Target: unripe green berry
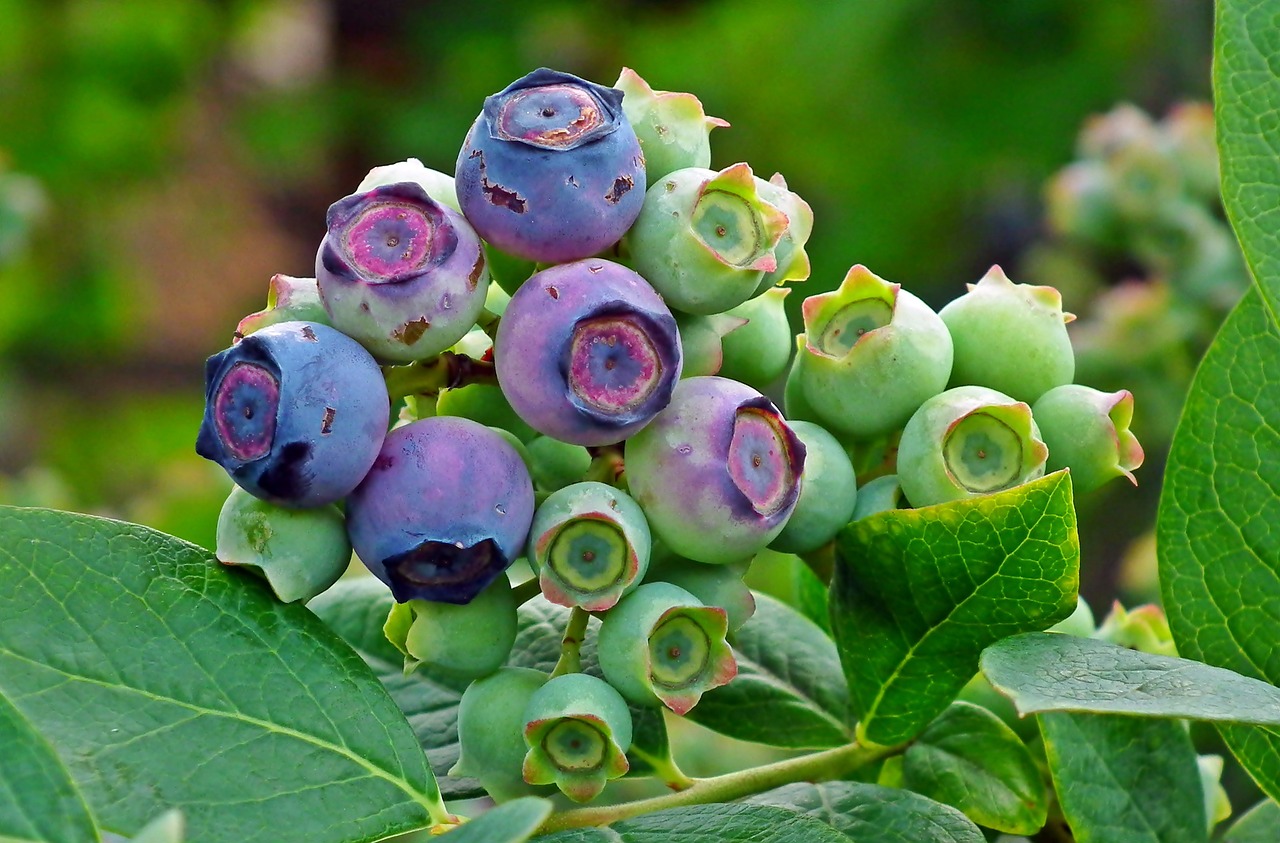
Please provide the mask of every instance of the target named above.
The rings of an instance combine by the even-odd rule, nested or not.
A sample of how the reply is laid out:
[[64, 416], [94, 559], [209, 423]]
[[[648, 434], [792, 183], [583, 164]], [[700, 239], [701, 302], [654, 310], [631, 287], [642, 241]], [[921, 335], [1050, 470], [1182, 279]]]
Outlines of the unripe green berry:
[[216, 529], [216, 557], [224, 564], [249, 568], [265, 578], [278, 598], [284, 602], [307, 601], [326, 590], [336, 582], [347, 568], [351, 558], [351, 550], [342, 513], [333, 505], [315, 508], [289, 509], [279, 507], [258, 498], [236, 486], [222, 507]]
[[358, 193], [367, 192], [381, 186], [404, 182], [412, 182], [417, 184], [433, 199], [460, 213], [462, 213], [457, 199], [454, 176], [426, 167], [418, 158], [409, 158], [404, 161], [372, 168], [353, 192]]
[[709, 132], [716, 127], [728, 127], [728, 122], [707, 116], [700, 101], [693, 94], [655, 90], [633, 70], [624, 67], [614, 87], [624, 92], [623, 111], [635, 132], [643, 154], [648, 183], [652, 184], [673, 171], [689, 167], [709, 168], [711, 160]]
[[404, 654], [406, 674], [421, 665], [430, 673], [463, 680], [480, 678], [497, 671], [507, 660], [515, 641], [517, 629], [517, 603], [509, 581], [505, 575], [496, 579], [467, 604], [462, 605], [415, 599], [393, 605], [384, 628], [387, 639]]
[[907, 424], [900, 439], [897, 464], [899, 481], [905, 495], [913, 506], [920, 507], [1001, 491], [1043, 476], [1047, 451], [1028, 405], [986, 387], [968, 386], [947, 390], [924, 403]]
[[1063, 312], [1061, 296], [1053, 287], [1014, 284], [997, 265], [965, 293], [938, 312], [951, 335], [956, 350], [950, 385], [980, 385], [1005, 393], [1016, 400], [1031, 403], [1051, 388], [1072, 382], [1075, 369], [1074, 353], [1065, 325], [1075, 317]]
[[727, 615], [724, 609], [704, 606], [690, 592], [669, 583], [655, 582], [644, 584], [628, 595], [606, 614], [597, 637], [597, 655], [603, 675], [627, 700], [640, 705], [664, 705], [680, 715], [687, 713], [707, 690], [726, 684], [738, 673], [736, 663], [725, 639], [727, 632]]
[[806, 359], [794, 369], [806, 402], [830, 432], [858, 439], [882, 437], [900, 428], [923, 401], [943, 390], [952, 371], [952, 341], [940, 318], [922, 300], [859, 265], [851, 268], [837, 291], [807, 298], [803, 305], [806, 342], [800, 353]]
[[851, 521], [856, 521], [881, 512], [902, 508], [906, 505], [897, 473], [878, 477], [868, 482], [859, 489]]
[[625, 492], [603, 483], [589, 481], [569, 485], [551, 494], [536, 511], [529, 533], [527, 559], [538, 573], [542, 592], [551, 602], [568, 607], [578, 606], [589, 611], [602, 611], [614, 606], [624, 594], [633, 589], [648, 569], [651, 545], [648, 523], [638, 504]]
[[726, 335], [723, 340], [723, 361], [721, 375], [764, 390], [786, 371], [792, 350], [792, 333], [784, 307], [784, 301], [791, 292], [791, 288], [773, 287], [762, 294], [727, 311], [727, 315], [746, 319], [746, 324]]
[[1049, 628], [1047, 631], [1079, 637], [1089, 637], [1094, 634], [1096, 625], [1092, 610], [1086, 601], [1078, 595], [1076, 608], [1070, 616]]
[[724, 338], [746, 325], [746, 319], [726, 314], [713, 314], [704, 316], [675, 313], [683, 356], [682, 378], [716, 375], [722, 368], [724, 357]]
[[591, 466], [592, 457], [585, 447], [546, 436], [537, 436], [528, 443], [527, 449], [530, 459], [530, 472], [537, 491], [552, 492], [582, 480]]
[[777, 269], [765, 273], [757, 290], [760, 294], [775, 286], [791, 281], [804, 281], [810, 276], [811, 268], [805, 247], [812, 232], [814, 217], [811, 207], [797, 194], [791, 191], [781, 173], [775, 173], [768, 182], [757, 178], [757, 188], [763, 199], [783, 211], [788, 219], [788, 224], [775, 250]]
[[755, 613], [755, 598], [743, 579], [751, 561], [721, 565], [700, 563], [675, 554], [665, 547], [655, 547], [654, 558], [644, 582], [664, 582], [680, 587], [696, 597], [705, 606], [723, 608], [726, 613], [729, 635], [741, 627]]
[[672, 309], [695, 314], [716, 314], [754, 297], [764, 273], [777, 268], [775, 249], [788, 223], [784, 212], [760, 198], [750, 167], [742, 162], [717, 173], [699, 168], [685, 168], [671, 173], [649, 186], [641, 213], [627, 235], [635, 270], [653, 286]]
[[584, 802], [597, 796], [609, 780], [623, 776], [629, 769], [626, 753], [632, 741], [632, 716], [622, 696], [605, 681], [584, 673], [571, 673], [552, 678], [531, 696], [524, 712], [524, 738], [528, 751], [523, 761], [523, 778], [530, 784], [554, 784], [573, 801]]
[[1088, 493], [1116, 477], [1123, 476], [1136, 485], [1132, 472], [1142, 464], [1144, 456], [1141, 446], [1130, 430], [1133, 412], [1133, 395], [1125, 389], [1109, 394], [1083, 385], [1067, 384], [1048, 391], [1034, 403], [1032, 410], [1049, 450], [1046, 471], [1070, 468], [1073, 488], [1077, 493]]
[[524, 712], [533, 695], [550, 677], [544, 672], [519, 667], [505, 667], [489, 676], [470, 683], [461, 699], [457, 716], [460, 753], [459, 759], [448, 774], [476, 778], [495, 801], [500, 802], [531, 794], [545, 792], [545, 788], [534, 787], [523, 779], [523, 765], [528, 749], [524, 739]]
[[321, 300], [316, 278], [302, 278], [276, 274], [270, 278], [266, 309], [245, 316], [238, 324], [235, 333], [236, 338], [242, 338], [261, 329], [284, 322], [297, 321], [313, 322], [333, 326]]
[[769, 545], [771, 549], [787, 553], [803, 554], [813, 552], [831, 540], [839, 530], [852, 520], [858, 496], [856, 474], [847, 453], [838, 441], [825, 428], [811, 422], [793, 421], [788, 424], [806, 447], [806, 458], [801, 489], [796, 507], [782, 531]]

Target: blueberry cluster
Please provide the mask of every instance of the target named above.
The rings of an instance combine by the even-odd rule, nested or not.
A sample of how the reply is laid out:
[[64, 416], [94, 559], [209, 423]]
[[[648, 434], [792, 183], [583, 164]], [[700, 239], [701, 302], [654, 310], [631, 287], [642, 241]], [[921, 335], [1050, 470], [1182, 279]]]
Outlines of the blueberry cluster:
[[[710, 170], [709, 131], [718, 124], [692, 95], [655, 91], [628, 69], [613, 89], [543, 68], [489, 97], [462, 145], [453, 178], [411, 160], [374, 169], [354, 193], [331, 205], [313, 279], [275, 276], [266, 309], [241, 321], [232, 347], [210, 358], [198, 452], [223, 466], [238, 485], [219, 518], [218, 557], [260, 571], [283, 600], [306, 600], [333, 584], [354, 552], [396, 599], [384, 630], [407, 664], [470, 683], [458, 713], [462, 755], [454, 772], [476, 776], [498, 800], [551, 784], [582, 802], [629, 769], [632, 706], [662, 706], [681, 716], [737, 673], [731, 638], [754, 608], [741, 576], [759, 551], [819, 554], [857, 513], [856, 459], [896, 453], [897, 482], [910, 505], [924, 506], [1005, 489], [1066, 464], [1089, 486], [1135, 468], [1142, 454], [1127, 428], [1133, 399], [1072, 386], [1073, 357], [1057, 292], [1014, 284], [996, 268], [942, 312], [857, 265], [835, 292], [808, 298], [796, 355], [783, 306], [787, 283], [807, 279], [812, 211], [780, 176], [760, 180], [746, 163]], [[552, 674], [505, 666], [516, 639], [518, 604], [536, 595], [572, 610], [560, 664]], [[506, 570], [523, 558], [535, 577], [514, 588]], [[590, 629], [596, 660], [584, 673], [578, 649]], [[898, 504], [896, 492], [872, 495], [866, 512]], [[766, 394], [785, 377], [786, 417]]]

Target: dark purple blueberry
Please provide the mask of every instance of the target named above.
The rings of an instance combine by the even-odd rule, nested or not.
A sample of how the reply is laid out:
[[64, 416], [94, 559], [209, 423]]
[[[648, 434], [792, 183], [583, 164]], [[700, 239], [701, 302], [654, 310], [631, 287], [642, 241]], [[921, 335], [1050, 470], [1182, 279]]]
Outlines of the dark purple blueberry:
[[221, 465], [238, 485], [255, 496], [283, 506], [315, 507], [333, 503], [346, 496], [365, 476], [381, 447], [389, 418], [389, 401], [380, 369], [368, 352], [353, 340], [334, 329], [314, 322], [280, 322], [259, 330], [212, 357], [206, 362], [206, 407], [196, 446], [197, 453]]
[[621, 109], [622, 92], [543, 67], [516, 81], [502, 91], [487, 98], [460, 151], [455, 174], [458, 199], [466, 217], [484, 239], [505, 252], [542, 263], [562, 263], [594, 255], [618, 242], [640, 213], [647, 185], [644, 161], [635, 132]]
[[379, 359], [400, 364], [434, 356], [459, 340], [476, 322], [483, 308], [489, 277], [479, 237], [460, 214], [430, 197], [417, 182], [398, 182], [346, 197], [330, 207], [327, 218], [328, 232], [317, 253], [316, 272], [321, 299], [335, 327], [356, 339]]
[[465, 605], [501, 574], [523, 551], [534, 510], [533, 486], [524, 462], [514, 448], [495, 431], [469, 419], [440, 416], [414, 422], [389, 432], [371, 471], [347, 501], [347, 527], [355, 552], [373, 574], [386, 583], [399, 603], [415, 598]]
[[619, 442], [641, 428], [668, 403], [682, 368], [682, 353], [674, 317], [646, 281], [630, 269], [604, 259], [590, 259], [549, 268], [529, 278], [509, 303], [499, 325], [494, 349], [497, 378], [514, 411], [529, 425], [544, 434], [576, 445], [601, 445]]

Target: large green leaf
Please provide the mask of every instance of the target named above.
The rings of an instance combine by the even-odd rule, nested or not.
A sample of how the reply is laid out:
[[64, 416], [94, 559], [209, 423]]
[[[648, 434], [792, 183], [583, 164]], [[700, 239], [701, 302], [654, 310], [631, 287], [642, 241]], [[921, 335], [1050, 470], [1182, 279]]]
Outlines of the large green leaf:
[[789, 843], [847, 843], [847, 839], [828, 824], [792, 811], [758, 805], [714, 803], [655, 812], [615, 823], [607, 828], [574, 829], [536, 838], [537, 843], [761, 843], [765, 841], [785, 841]]
[[488, 811], [479, 817], [450, 832], [446, 843], [522, 843], [530, 838], [551, 812], [552, 806], [548, 800], [537, 798], [521, 798], [506, 803]]
[[[1157, 528], [1162, 594], [1180, 654], [1280, 685], [1280, 535], [1272, 527], [1280, 513], [1280, 440], [1272, 423], [1280, 409], [1280, 334], [1277, 329], [1280, 306], [1280, 122], [1280, 31], [1276, 26], [1274, 5], [1268, 0], [1219, 0], [1216, 11], [1214, 90], [1225, 205], [1256, 283], [1223, 326], [1196, 375], [1169, 457]], [[1271, 798], [1280, 798], [1280, 733], [1270, 727], [1220, 727], [1230, 748]]]
[[1222, 195], [1228, 215], [1245, 252], [1246, 258], [1273, 314], [1280, 312], [1280, 29], [1273, 0], [1218, 0], [1215, 13], [1214, 108], [1221, 159]]
[[428, 763], [403, 716], [361, 659], [303, 607], [277, 603], [260, 580], [219, 565], [207, 551], [143, 527], [48, 510], [0, 509], [0, 690], [55, 750], [103, 827], [130, 835], [170, 806], [183, 809], [190, 843], [368, 840], [422, 826], [445, 816]]
[[757, 592], [755, 615], [738, 630], [734, 648], [739, 673], [731, 683], [706, 694], [688, 716], [694, 721], [734, 738], [790, 748], [828, 748], [847, 744], [854, 739], [849, 722], [848, 692], [834, 643], [820, 627], [778, 599]]
[[1177, 721], [1108, 715], [1056, 712], [1039, 715], [1047, 758], [1061, 809], [1078, 843], [1205, 843], [1208, 837], [1203, 790], [1196, 760], [1196, 754], [1185, 726]]
[[1212, 667], [1192, 660], [1148, 654], [1099, 640], [1049, 633], [1029, 633], [1002, 640], [984, 651], [980, 665], [990, 683], [1012, 699], [1020, 715], [1049, 711], [1071, 711], [1126, 714], [1280, 726], [1280, 688], [1225, 669]]
[[[1272, 425], [1280, 410], [1280, 335], [1256, 289], [1249, 292], [1227, 320], [1197, 373], [1171, 450], [1157, 523], [1157, 534], [1162, 592], [1174, 639], [1181, 655], [1276, 684], [1280, 682], [1280, 533], [1274, 528], [1280, 521], [1280, 437]], [[1274, 798], [1280, 797], [1280, 734], [1271, 727], [1229, 727], [1221, 729], [1229, 746], [1262, 788]]]
[[997, 494], [922, 509], [888, 511], [850, 524], [837, 538], [837, 563], [832, 589], [832, 625], [861, 729], [870, 741], [891, 745], [909, 739], [944, 710], [977, 671], [981, 650], [1005, 636], [1045, 628], [1070, 615], [1077, 605], [1079, 550], [1070, 482], [1065, 471]]
[[0, 840], [29, 841], [36, 843], [86, 843], [100, 839], [93, 819], [78, 790], [53, 748], [4, 697], [0, 696], [0, 798]]
[[982, 843], [984, 839], [978, 828], [958, 810], [910, 791], [857, 782], [837, 781], [814, 785], [802, 783], [789, 785], [752, 798], [751, 803], [784, 807], [829, 824], [855, 843]]
[[383, 626], [394, 599], [387, 587], [375, 578], [362, 576], [344, 579], [307, 605], [359, 654], [375, 673], [408, 720], [436, 775], [442, 795], [449, 799], [463, 799], [485, 795], [476, 779], [446, 775], [459, 758], [457, 711], [466, 684], [449, 679], [431, 676], [423, 667], [406, 676], [404, 672], [404, 656], [384, 637]]
[[1275, 843], [1277, 830], [1280, 826], [1280, 805], [1268, 798], [1252, 808], [1235, 821], [1222, 839], [1222, 843]]
[[1045, 824], [1048, 807], [1048, 794], [1040, 771], [1026, 746], [1007, 724], [986, 709], [957, 701], [926, 728], [904, 753], [902, 770], [904, 783], [910, 790], [956, 808], [978, 824], [997, 830], [1017, 834], [1033, 834]]

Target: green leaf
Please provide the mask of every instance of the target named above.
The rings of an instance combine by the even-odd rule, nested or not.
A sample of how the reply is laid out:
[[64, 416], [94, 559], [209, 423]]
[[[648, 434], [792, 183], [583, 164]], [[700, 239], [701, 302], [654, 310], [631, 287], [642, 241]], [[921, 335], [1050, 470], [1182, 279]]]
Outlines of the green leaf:
[[847, 843], [847, 839], [824, 822], [788, 810], [758, 805], [714, 803], [656, 812], [618, 822], [606, 828], [574, 829], [536, 838], [537, 843], [761, 843], [765, 841], [785, 841], [789, 843]]
[[1276, 25], [1276, 10], [1270, 0], [1218, 0], [1215, 17], [1214, 108], [1221, 159], [1222, 194], [1226, 209], [1254, 276], [1265, 297], [1274, 320], [1280, 309], [1280, 152], [1276, 141], [1280, 128], [1280, 30]]
[[396, 706], [359, 657], [303, 607], [277, 603], [260, 580], [220, 566], [209, 552], [149, 529], [104, 519], [49, 511], [0, 508], [0, 690], [56, 751], [102, 826], [129, 835], [171, 806], [183, 809], [190, 843], [306, 840], [310, 843], [373, 839], [423, 826], [446, 816], [425, 757]]
[[1055, 712], [1039, 716], [1049, 766], [1061, 808], [1078, 843], [1204, 843], [1208, 839], [1202, 786], [1193, 746], [1186, 727], [1177, 721], [1108, 715]]
[[1276, 829], [1280, 827], [1280, 804], [1268, 799], [1256, 805], [1238, 819], [1223, 837], [1221, 843], [1275, 843]]
[[457, 711], [466, 683], [431, 675], [421, 668], [407, 675], [403, 672], [404, 656], [384, 636], [383, 627], [394, 599], [385, 585], [371, 575], [344, 579], [309, 603], [308, 607], [353, 648], [371, 668], [408, 720], [436, 775], [443, 798], [464, 799], [483, 796], [485, 792], [476, 779], [446, 775], [459, 758]]
[[[1280, 446], [1271, 422], [1280, 406], [1280, 336], [1277, 331], [1280, 296], [1280, 158], [1275, 141], [1280, 125], [1275, 7], [1267, 0], [1221, 0], [1216, 6], [1214, 89], [1225, 206], [1256, 282], [1220, 331], [1194, 381], [1170, 452], [1157, 526], [1162, 595], [1180, 654], [1280, 685], [1280, 536], [1270, 529], [1280, 511], [1275, 489], [1280, 488]], [[1280, 800], [1280, 733], [1268, 727], [1220, 727], [1228, 746], [1267, 794]]]
[[1048, 627], [1074, 612], [1078, 585], [1079, 550], [1070, 483], [1066, 472], [1060, 472], [995, 495], [913, 510], [892, 510], [851, 523], [837, 538], [837, 563], [832, 588], [832, 624], [862, 734], [873, 743], [895, 744], [911, 738], [950, 704], [977, 670], [981, 650], [1005, 636]]
[[4, 748], [0, 762], [0, 839], [54, 843], [83, 843], [100, 839], [93, 819], [78, 789], [52, 747], [4, 697], [0, 695], [0, 747]]
[[849, 724], [848, 692], [834, 643], [816, 624], [779, 600], [757, 592], [755, 614], [738, 630], [734, 650], [739, 674], [728, 685], [709, 691], [687, 717], [697, 723], [732, 737], [781, 747], [821, 749], [844, 745], [855, 739]]
[[522, 843], [530, 838], [550, 814], [552, 806], [548, 800], [529, 797], [510, 801], [489, 811], [448, 833], [448, 838], [439, 838], [449, 843]]
[[1071, 711], [1139, 715], [1280, 726], [1280, 688], [1225, 669], [1212, 667], [1192, 660], [1148, 654], [1099, 640], [1048, 633], [1029, 633], [1002, 640], [983, 652], [981, 669], [994, 686], [1012, 699], [1020, 715], [1049, 711]]
[[1048, 795], [1041, 773], [1026, 746], [1010, 727], [986, 709], [966, 703], [956, 702], [926, 728], [904, 753], [902, 772], [905, 786], [911, 790], [960, 810], [976, 823], [1000, 831], [1017, 834], [1033, 834], [1045, 824], [1048, 807]]
[[[1273, 425], [1280, 411], [1280, 336], [1256, 290], [1251, 290], [1228, 318], [1197, 372], [1171, 449], [1157, 523], [1157, 536], [1162, 594], [1174, 639], [1180, 655], [1280, 685], [1280, 533], [1273, 528], [1280, 520], [1280, 440]], [[1227, 745], [1268, 795], [1280, 799], [1280, 732], [1270, 727], [1221, 726]]]
[[959, 811], [910, 791], [857, 782], [838, 781], [816, 784], [797, 783], [770, 791], [752, 798], [751, 803], [784, 807], [828, 824], [856, 843], [984, 843], [983, 835], [975, 825]]

